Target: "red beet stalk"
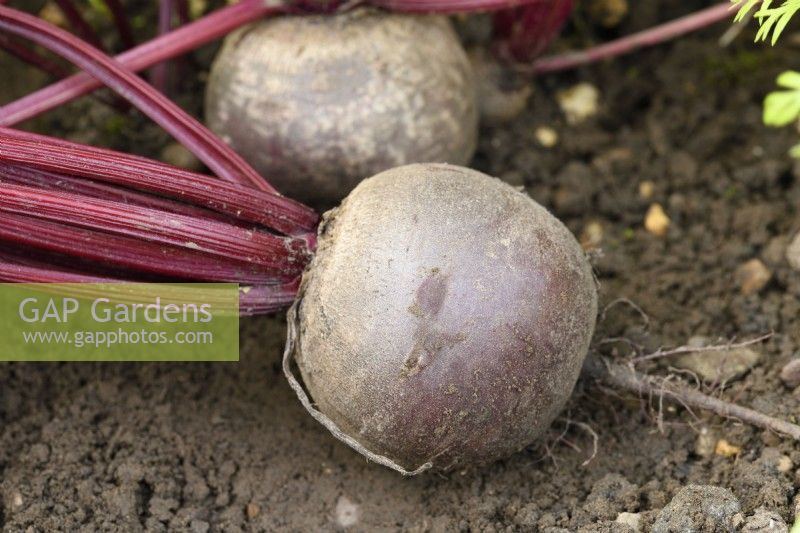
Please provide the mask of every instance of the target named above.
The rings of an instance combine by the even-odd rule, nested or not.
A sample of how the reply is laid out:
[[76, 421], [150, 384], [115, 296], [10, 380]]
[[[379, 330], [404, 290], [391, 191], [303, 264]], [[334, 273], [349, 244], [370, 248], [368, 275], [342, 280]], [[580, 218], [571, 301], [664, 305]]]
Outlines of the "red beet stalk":
[[110, 201], [68, 193], [51, 191], [8, 183], [0, 183], [0, 212], [15, 213], [115, 234], [202, 252], [228, 260], [241, 261], [261, 266], [276, 276], [291, 277], [298, 275], [303, 269], [309, 258], [306, 240], [277, 236], [258, 230], [250, 230], [210, 220], [201, 219], [134, 205], [123, 205]]
[[70, 75], [70, 71], [63, 66], [38, 53], [32, 49], [17, 42], [5, 35], [0, 35], [0, 47], [8, 53], [29, 64], [56, 78], [63, 78]]
[[78, 9], [71, 0], [55, 0], [56, 4], [64, 15], [69, 23], [75, 30], [79, 36], [96, 48], [102, 49], [102, 44], [96, 33], [86, 20]]
[[[47, 263], [18, 256], [4, 251], [0, 251], [0, 282], [19, 283], [113, 283], [131, 281], [126, 279], [95, 275], [71, 269], [67, 270], [57, 270]], [[285, 309], [291, 305], [297, 293], [298, 281], [294, 280], [289, 282], [275, 285], [261, 285], [249, 286], [240, 288], [240, 316], [248, 316], [277, 312]]]
[[108, 8], [118, 32], [123, 45], [127, 49], [135, 46], [135, 42], [132, 29], [127, 15], [119, 0], [104, 0], [104, 2]]
[[656, 45], [690, 32], [702, 29], [718, 22], [733, 18], [734, 13], [731, 9], [731, 2], [724, 2], [658, 26], [585, 50], [541, 58], [532, 63], [529, 71], [538, 74], [572, 69], [632, 52], [643, 47]]
[[255, 265], [220, 258], [194, 251], [76, 227], [57, 222], [42, 220], [29, 216], [0, 211], [0, 242], [10, 245], [17, 245], [29, 250], [34, 249], [70, 256], [76, 256], [104, 267], [129, 270], [180, 279], [213, 282], [253, 283], [275, 283], [276, 275], [268, 269]]
[[558, 35], [571, 14], [573, 7], [573, 0], [550, 0], [552, 1], [534, 3], [512, 9], [503, 10], [496, 13], [493, 20], [494, 28], [494, 39], [498, 54], [502, 57], [515, 62], [529, 62], [540, 55]]
[[0, 181], [36, 187], [56, 191], [61, 191], [114, 201], [121, 204], [129, 204], [153, 208], [184, 215], [226, 222], [246, 227], [247, 223], [219, 213], [202, 208], [168, 199], [94, 181], [23, 166], [16, 166], [0, 162]]
[[101, 81], [126, 99], [160, 125], [195, 154], [221, 178], [227, 181], [245, 184], [264, 191], [275, 192], [273, 188], [234, 151], [196, 120], [137, 76], [106, 55], [74, 36], [35, 17], [0, 5], [0, 29], [30, 40], [65, 58]]
[[520, 6], [539, 3], [546, 4], [553, 0], [370, 0], [368, 4], [378, 7], [384, 8], [392, 11], [412, 13], [454, 13], [483, 12], [514, 8]]
[[[175, 10], [175, 6], [172, 0], [159, 0], [158, 21], [158, 36], [168, 34], [172, 28], [172, 18]], [[151, 82], [155, 89], [163, 93], [167, 93], [168, 81], [168, 62], [161, 62], [153, 67], [151, 75]]]
[[284, 197], [221, 181], [214, 178], [147, 159], [7, 128], [0, 127], [0, 162], [87, 178], [168, 197], [232, 216], [244, 221], [253, 222], [286, 234], [306, 234], [314, 231], [319, 217], [313, 210], [293, 200]]
[[[278, 5], [272, 6], [263, 0], [244, 0], [234, 5], [221, 9], [181, 28], [159, 37], [119, 55], [116, 59], [132, 71], [137, 72], [163, 61], [195, 49], [226, 34], [243, 25], [276, 13], [285, 12], [286, 8]], [[0, 108], [0, 125], [11, 126], [31, 118], [72, 100], [102, 86], [102, 82], [85, 73], [81, 73], [42, 89]]]

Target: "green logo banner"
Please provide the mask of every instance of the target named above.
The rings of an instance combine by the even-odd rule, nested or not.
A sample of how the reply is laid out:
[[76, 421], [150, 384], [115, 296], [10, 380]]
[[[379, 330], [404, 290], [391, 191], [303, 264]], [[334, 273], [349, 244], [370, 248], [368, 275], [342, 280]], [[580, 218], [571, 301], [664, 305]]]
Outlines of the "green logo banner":
[[115, 283], [111, 284], [0, 284], [0, 361], [239, 361], [239, 287], [235, 284], [186, 284]]

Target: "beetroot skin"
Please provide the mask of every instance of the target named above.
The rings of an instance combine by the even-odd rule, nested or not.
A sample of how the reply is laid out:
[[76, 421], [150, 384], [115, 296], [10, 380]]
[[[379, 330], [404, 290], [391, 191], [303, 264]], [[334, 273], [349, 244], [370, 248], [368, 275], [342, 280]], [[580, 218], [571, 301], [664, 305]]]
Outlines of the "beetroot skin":
[[477, 141], [477, 107], [472, 67], [450, 22], [444, 17], [394, 14], [368, 9], [359, 9], [342, 14], [280, 17], [259, 22], [230, 35], [214, 63], [209, 80], [206, 98], [206, 115], [209, 126], [239, 152], [277, 188], [290, 197], [320, 205], [336, 205], [361, 179], [393, 167], [416, 162], [432, 161], [465, 164], [471, 160]]
[[542, 206], [503, 182], [470, 169], [440, 164], [415, 164], [388, 170], [362, 182], [339, 207], [327, 213], [320, 228], [318, 253], [304, 276], [295, 316], [294, 355], [306, 387], [318, 409], [344, 433], [366, 449], [411, 470], [427, 463], [440, 470], [495, 460], [525, 447], [547, 429], [570, 395], [588, 349], [596, 318], [597, 296], [591, 268], [573, 235]]

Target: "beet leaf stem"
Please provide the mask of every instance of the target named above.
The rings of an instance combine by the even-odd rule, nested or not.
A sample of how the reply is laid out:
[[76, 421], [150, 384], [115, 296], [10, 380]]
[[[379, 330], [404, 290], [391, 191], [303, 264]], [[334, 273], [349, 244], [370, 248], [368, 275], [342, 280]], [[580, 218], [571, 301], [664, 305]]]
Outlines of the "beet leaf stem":
[[[243, 0], [239, 3], [218, 10], [192, 23], [136, 47], [116, 57], [116, 59], [135, 73], [160, 62], [183, 54], [218, 38], [243, 25], [268, 15], [284, 11], [283, 7], [269, 6], [262, 0]], [[87, 73], [80, 73], [34, 92], [0, 108], [0, 125], [12, 126], [57, 107], [104, 85]]]
[[263, 191], [276, 192], [273, 188], [235, 152], [200, 123], [121, 64], [69, 33], [30, 15], [4, 6], [0, 6], [0, 29], [32, 41], [63, 57], [95, 77], [118, 93], [161, 126], [189, 149], [221, 178], [231, 182], [245, 184]]

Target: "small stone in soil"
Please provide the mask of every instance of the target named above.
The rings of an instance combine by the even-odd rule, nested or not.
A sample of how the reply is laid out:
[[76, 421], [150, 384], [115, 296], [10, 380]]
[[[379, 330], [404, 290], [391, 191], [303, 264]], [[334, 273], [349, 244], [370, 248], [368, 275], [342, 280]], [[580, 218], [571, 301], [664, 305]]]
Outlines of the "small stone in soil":
[[646, 180], [639, 183], [639, 196], [644, 200], [649, 200], [653, 195], [655, 191], [655, 182], [648, 180]]
[[798, 232], [793, 238], [789, 244], [786, 249], [785, 255], [788, 262], [791, 267], [795, 270], [800, 271], [800, 232]]
[[715, 454], [724, 457], [728, 458], [737, 457], [742, 451], [741, 447], [730, 444], [726, 439], [721, 439], [716, 443], [715, 450]]
[[767, 285], [771, 279], [772, 273], [760, 259], [754, 258], [740, 265], [735, 272], [734, 277], [735, 282], [739, 287], [742, 294], [747, 295], [757, 293]]
[[617, 517], [615, 521], [616, 523], [628, 526], [630, 528], [637, 533], [641, 531], [641, 516], [639, 513], [621, 512]]
[[587, 82], [582, 82], [557, 93], [557, 101], [569, 124], [576, 125], [588, 119], [597, 114], [599, 105], [599, 92], [597, 88]]
[[769, 241], [763, 249], [761, 253], [761, 257], [768, 266], [772, 268], [775, 268], [783, 265], [786, 259], [786, 251], [789, 241], [789, 237], [785, 235], [780, 235], [769, 240]]
[[[692, 352], [676, 358], [673, 363], [675, 367], [691, 371], [697, 375], [704, 381], [714, 383], [725, 383], [736, 379], [742, 376], [759, 362], [761, 358], [760, 353], [748, 347], [741, 347], [737, 348]], [[701, 337], [693, 337], [689, 342], [690, 346], [702, 347], [707, 340]]]
[[786, 386], [793, 389], [800, 386], [800, 358], [792, 360], [783, 367], [780, 375], [781, 379]]
[[256, 504], [252, 502], [247, 504], [246, 509], [246, 514], [248, 518], [252, 520], [258, 516], [260, 512], [260, 507]]
[[590, 251], [599, 247], [603, 240], [604, 232], [602, 224], [596, 221], [590, 221], [584, 228], [580, 236], [580, 240], [579, 241], [582, 247], [586, 251]]
[[649, 208], [645, 217], [644, 224], [645, 229], [650, 233], [658, 237], [663, 237], [667, 234], [671, 221], [660, 204], [654, 203]]
[[346, 496], [342, 495], [339, 499], [336, 506], [335, 513], [336, 521], [339, 526], [344, 528], [351, 527], [358, 523], [360, 516], [360, 508], [348, 498]]
[[588, 12], [593, 22], [597, 23], [606, 28], [613, 28], [619, 25], [623, 19], [627, 16], [629, 8], [627, 0], [593, 0], [589, 5]]
[[542, 146], [546, 148], [552, 148], [558, 143], [559, 139], [558, 133], [553, 129], [549, 127], [544, 126], [536, 129], [534, 133], [536, 139], [538, 143]]
[[688, 485], [679, 491], [669, 504], [660, 511], [652, 529], [652, 533], [668, 533], [690, 531], [734, 531], [741, 525], [742, 519], [740, 502], [730, 490], [715, 486]]
[[713, 431], [706, 427], [703, 427], [699, 432], [695, 444], [694, 451], [696, 455], [706, 458], [713, 456], [715, 452], [716, 444], [718, 440], [717, 435]]

